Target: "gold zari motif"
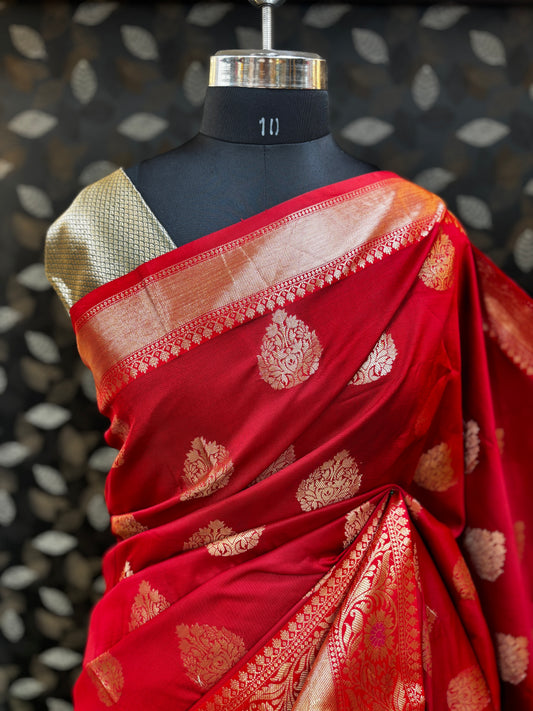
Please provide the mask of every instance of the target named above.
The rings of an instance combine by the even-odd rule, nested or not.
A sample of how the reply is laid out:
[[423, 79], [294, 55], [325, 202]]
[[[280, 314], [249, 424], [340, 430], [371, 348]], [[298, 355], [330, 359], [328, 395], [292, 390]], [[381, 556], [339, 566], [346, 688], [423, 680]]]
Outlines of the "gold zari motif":
[[475, 665], [464, 670], [450, 681], [447, 691], [447, 701], [450, 711], [483, 711], [492, 699], [480, 669]]
[[526, 677], [529, 663], [528, 638], [524, 637], [516, 637], [506, 634], [499, 633], [496, 635], [497, 641], [497, 648], [498, 664], [502, 680], [518, 686]]
[[86, 667], [87, 673], [92, 682], [96, 687], [99, 699], [108, 707], [116, 704], [119, 700], [123, 690], [124, 684], [124, 679], [122, 666], [118, 660], [109, 652], [105, 652], [90, 662]]
[[346, 516], [346, 521], [344, 531], [345, 538], [344, 543], [345, 548], [353, 542], [368, 521], [376, 506], [370, 502], [366, 502], [349, 512]]
[[225, 447], [214, 442], [208, 442], [204, 437], [196, 437], [191, 444], [191, 448], [186, 457], [183, 472], [183, 478], [186, 489], [180, 494], [181, 501], [210, 495], [227, 484], [233, 472], [233, 464], [228, 451]]
[[421, 280], [428, 287], [440, 291], [446, 290], [451, 286], [453, 279], [455, 248], [449, 237], [441, 230], [422, 266], [418, 275]]
[[142, 532], [148, 530], [148, 528], [136, 520], [133, 514], [124, 514], [120, 515], [115, 515], [111, 517], [111, 529], [113, 533], [123, 539], [125, 539]]
[[155, 617], [170, 606], [169, 601], [154, 588], [152, 588], [148, 582], [143, 580], [140, 584], [138, 593], [135, 598], [131, 609], [129, 629], [131, 631], [141, 626]]
[[350, 382], [353, 385], [363, 385], [377, 380], [391, 372], [393, 364], [397, 356], [397, 349], [391, 334], [383, 333], [367, 358]]
[[456, 590], [463, 599], [475, 600], [477, 596], [474, 584], [467, 566], [463, 558], [461, 556], [456, 563], [453, 569], [453, 580]]
[[470, 420], [465, 424], [464, 433], [465, 467], [465, 472], [469, 474], [474, 471], [479, 462], [480, 444], [479, 433], [480, 429], [478, 424], [474, 420]]
[[222, 521], [218, 520], [210, 521], [207, 526], [199, 529], [184, 545], [184, 550], [190, 550], [205, 546], [209, 554], [216, 557], [226, 557], [240, 554], [252, 549], [258, 545], [261, 535], [266, 526], [259, 527], [238, 533], [234, 531]]
[[323, 463], [307, 478], [300, 483], [296, 495], [302, 510], [309, 511], [323, 507], [354, 496], [359, 489], [362, 478], [356, 463], [347, 450], [342, 450], [334, 456], [334, 458]]
[[255, 484], [260, 482], [275, 474], [296, 461], [294, 445], [290, 445], [283, 453], [258, 476], [251, 484]]
[[493, 582], [503, 573], [506, 555], [506, 540], [504, 534], [499, 531], [489, 531], [485, 529], [475, 528], [468, 528], [465, 533], [464, 544], [467, 549], [476, 571], [480, 578]]
[[315, 332], [310, 330], [304, 322], [280, 309], [274, 312], [271, 325], [267, 329], [261, 345], [261, 352], [258, 358], [258, 365], [260, 374], [263, 380], [276, 390], [291, 388], [306, 381], [318, 368], [322, 347]]
[[219, 628], [207, 625], [194, 624], [190, 626], [182, 624], [177, 626], [176, 633], [179, 639], [181, 658], [187, 674], [194, 683], [204, 690], [214, 685], [246, 652], [245, 644], [241, 637], [223, 627]]
[[414, 481], [421, 487], [431, 491], [440, 492], [446, 491], [456, 483], [457, 479], [452, 466], [450, 447], [446, 443], [442, 443], [432, 448], [421, 456], [414, 477]]

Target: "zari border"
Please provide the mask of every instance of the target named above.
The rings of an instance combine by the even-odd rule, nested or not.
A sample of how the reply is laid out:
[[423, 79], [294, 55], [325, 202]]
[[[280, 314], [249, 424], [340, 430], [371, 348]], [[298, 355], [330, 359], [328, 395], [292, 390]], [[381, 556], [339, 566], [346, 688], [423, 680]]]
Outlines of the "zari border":
[[[442, 218], [446, 207], [438, 198], [397, 177], [392, 177], [307, 207], [258, 230], [142, 277], [143, 268], [125, 277], [121, 284], [126, 287], [82, 311], [77, 303], [72, 311], [80, 354], [95, 376], [99, 405], [103, 410], [125, 385], [217, 335], [341, 280], [425, 237]], [[162, 257], [172, 260], [172, 253]]]

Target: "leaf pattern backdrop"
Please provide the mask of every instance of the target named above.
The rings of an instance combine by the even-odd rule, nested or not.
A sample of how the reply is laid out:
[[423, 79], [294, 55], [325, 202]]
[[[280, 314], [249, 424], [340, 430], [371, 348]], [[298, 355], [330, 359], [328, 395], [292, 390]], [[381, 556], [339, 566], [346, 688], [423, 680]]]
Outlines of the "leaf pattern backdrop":
[[[45, 279], [42, 260], [45, 228], [66, 207], [80, 188], [112, 171], [183, 143], [198, 130], [207, 79], [208, 57], [218, 49], [259, 47], [259, 13], [245, 2], [151, 3], [107, 2], [21, 2], [0, 2], [0, 215], [1, 226], [0, 379], [1, 406], [0, 481], [0, 704], [14, 710], [68, 711], [70, 688], [79, 670], [89, 609], [102, 592], [99, 557], [110, 542], [102, 484], [115, 453], [103, 443], [104, 420], [97, 414], [91, 376], [77, 359], [70, 323]], [[466, 225], [472, 240], [523, 287], [533, 292], [533, 10], [532, 6], [326, 4], [290, 2], [277, 11], [276, 47], [316, 51], [329, 60], [332, 128], [343, 148], [382, 168], [394, 171], [440, 194]]]

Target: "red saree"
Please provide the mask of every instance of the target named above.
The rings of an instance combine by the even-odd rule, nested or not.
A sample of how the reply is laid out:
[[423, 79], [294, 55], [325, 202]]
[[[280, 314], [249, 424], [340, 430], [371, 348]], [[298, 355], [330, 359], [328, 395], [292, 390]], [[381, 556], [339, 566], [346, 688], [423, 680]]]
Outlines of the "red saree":
[[317, 190], [177, 249], [121, 170], [86, 189], [50, 230], [47, 251], [48, 275], [70, 310], [81, 355], [95, 376], [100, 409], [112, 420], [106, 440], [120, 450], [107, 480], [106, 497], [117, 542], [103, 560], [107, 591], [93, 613], [83, 670], [74, 692], [76, 711], [149, 709], [181, 711], [494, 710], [533, 709], [533, 676], [531, 670], [531, 524], [533, 440], [528, 436], [533, 398], [533, 306], [525, 295], [469, 244], [459, 224], [437, 197], [390, 173], [380, 172]]

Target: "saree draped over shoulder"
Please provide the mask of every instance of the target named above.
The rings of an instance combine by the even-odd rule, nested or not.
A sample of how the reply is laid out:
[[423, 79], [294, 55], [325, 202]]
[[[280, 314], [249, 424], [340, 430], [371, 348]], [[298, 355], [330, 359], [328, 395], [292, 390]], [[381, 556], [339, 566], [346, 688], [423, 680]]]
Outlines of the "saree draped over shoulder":
[[75, 711], [146, 709], [168, 711], [484, 711], [533, 709], [532, 638], [532, 501], [533, 305], [529, 298], [469, 243], [460, 225], [440, 199], [392, 173], [378, 172], [318, 189], [177, 249], [121, 169], [84, 190], [48, 232], [47, 273], [71, 314], [81, 357], [94, 374], [100, 410], [111, 419], [106, 442], [119, 450], [106, 483], [106, 498], [117, 543], [104, 557], [105, 594], [93, 611], [83, 670], [74, 691]]

